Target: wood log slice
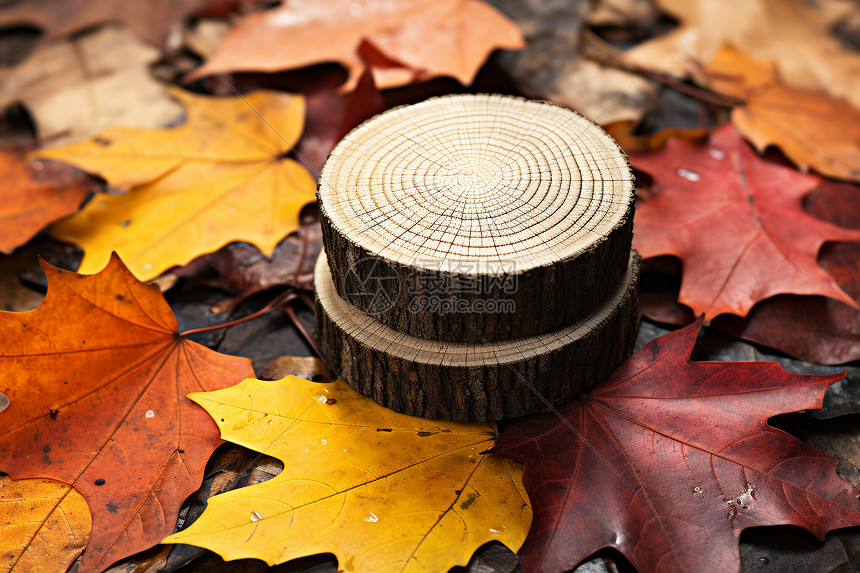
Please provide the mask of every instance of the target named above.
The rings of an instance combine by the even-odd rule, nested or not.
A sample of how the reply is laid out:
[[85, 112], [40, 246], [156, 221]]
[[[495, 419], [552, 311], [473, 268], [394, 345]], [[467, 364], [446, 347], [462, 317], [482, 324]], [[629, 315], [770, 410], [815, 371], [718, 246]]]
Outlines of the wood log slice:
[[625, 154], [609, 135], [577, 113], [549, 103], [498, 95], [453, 95], [387, 111], [354, 129], [334, 148], [320, 176], [318, 191], [324, 243], [337, 293], [356, 308], [400, 332], [432, 340], [482, 342], [558, 331], [588, 316], [617, 285], [625, 273], [631, 245], [634, 198], [633, 177]]
[[488, 421], [547, 411], [554, 405], [567, 401], [604, 378], [630, 354], [638, 326], [637, 298], [639, 255], [631, 250], [625, 273], [594, 311], [576, 323], [556, 332], [501, 341], [478, 343], [429, 340], [399, 332], [364, 314], [342, 299], [336, 291], [325, 254], [320, 255], [315, 269], [316, 307], [318, 334], [332, 374], [343, 377], [353, 388], [382, 405], [399, 412], [429, 418], [442, 418], [459, 421]]

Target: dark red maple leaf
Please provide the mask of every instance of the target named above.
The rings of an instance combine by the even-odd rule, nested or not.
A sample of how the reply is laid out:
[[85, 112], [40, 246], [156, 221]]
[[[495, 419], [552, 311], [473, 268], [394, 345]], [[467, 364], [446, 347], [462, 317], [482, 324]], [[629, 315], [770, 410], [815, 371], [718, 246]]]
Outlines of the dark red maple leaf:
[[364, 121], [386, 109], [386, 102], [374, 83], [372, 71], [368, 66], [361, 74], [353, 91], [348, 94], [341, 93], [333, 87], [310, 93], [307, 98], [307, 113], [305, 130], [296, 147], [296, 152], [302, 162], [318, 174], [336, 143], [351, 130]]
[[860, 524], [860, 492], [837, 476], [835, 459], [766, 424], [768, 416], [821, 406], [825, 389], [845, 375], [809, 376], [791, 374], [772, 362], [694, 362], [689, 358], [701, 321], [654, 340], [632, 357], [584, 399], [568, 404], [558, 410], [564, 419], [549, 413], [510, 423], [492, 452], [525, 463], [524, 483], [534, 508], [534, 521], [528, 537], [519, 554], [527, 571], [565, 571], [602, 547], [615, 547], [640, 571], [740, 571], [738, 538], [746, 527], [785, 524], [798, 525], [821, 537], [831, 529]]
[[802, 208], [803, 197], [821, 182], [820, 178], [762, 160], [744, 141], [732, 125], [728, 124], [713, 133], [706, 145], [672, 139], [658, 152], [629, 155], [633, 167], [648, 174], [655, 180], [652, 192], [637, 202], [634, 237], [634, 245], [645, 258], [667, 255], [679, 256], [684, 266], [679, 302], [710, 319], [725, 312], [745, 317], [756, 302], [778, 294], [803, 294], [828, 296], [856, 308], [860, 307], [815, 260], [824, 242], [860, 240], [860, 231], [843, 229], [808, 215]]

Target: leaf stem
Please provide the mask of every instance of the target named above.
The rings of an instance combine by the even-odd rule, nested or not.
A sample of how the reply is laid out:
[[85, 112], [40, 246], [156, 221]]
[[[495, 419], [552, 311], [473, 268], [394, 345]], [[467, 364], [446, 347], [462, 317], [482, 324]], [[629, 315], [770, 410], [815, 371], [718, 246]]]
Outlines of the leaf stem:
[[597, 50], [603, 54], [608, 61], [604, 63], [653, 80], [669, 88], [704, 102], [723, 107], [732, 107], [743, 105], [744, 101], [738, 98], [717, 93], [695, 86], [686, 83], [668, 74], [651, 70], [627, 61], [623, 52], [619, 50], [601, 38], [589, 28], [583, 28], [580, 35]]
[[[281, 294], [276, 297], [261, 309], [247, 316], [225, 323], [195, 329], [184, 331], [178, 335], [183, 338], [193, 334], [217, 330], [230, 327], [259, 317], [267, 313], [296, 298], [298, 298], [294, 290], [290, 289]], [[305, 332], [302, 336], [306, 336]]]
[[[296, 315], [292, 307], [287, 306], [283, 309], [295, 327], [302, 336], [317, 358], [322, 359], [322, 355], [318, 347], [304, 327], [298, 320]], [[307, 301], [301, 298], [299, 299], [307, 304]]]

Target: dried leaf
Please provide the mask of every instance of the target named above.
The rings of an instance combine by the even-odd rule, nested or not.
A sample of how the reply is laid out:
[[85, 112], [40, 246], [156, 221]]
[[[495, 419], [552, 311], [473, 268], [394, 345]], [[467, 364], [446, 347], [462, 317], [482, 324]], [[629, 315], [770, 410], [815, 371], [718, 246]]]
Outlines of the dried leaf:
[[15, 480], [0, 475], [0, 521], [3, 532], [2, 560], [0, 564], [0, 571], [11, 573], [40, 572], [49, 567], [58, 571], [64, 571], [83, 551], [89, 539], [92, 521], [86, 502], [81, 495], [67, 484], [45, 479]]
[[391, 412], [352, 390], [341, 379], [326, 386], [290, 376], [278, 381], [247, 380], [231, 389], [189, 396], [209, 411], [228, 440], [283, 460], [286, 469], [275, 478], [262, 484], [212, 497], [204, 514], [187, 529], [166, 538], [166, 543], [186, 543], [212, 549], [228, 560], [251, 557], [273, 564], [316, 553], [334, 552], [343, 571], [444, 571], [455, 565], [465, 565], [478, 546], [495, 539], [516, 550], [531, 523], [531, 511], [520, 484], [520, 466], [483, 453], [495, 442], [494, 425], [425, 420]]
[[860, 54], [840, 43], [831, 33], [831, 26], [852, 9], [852, 3], [839, 0], [820, 0], [813, 2], [801, 0], [689, 0], [656, 0], [660, 9], [682, 23], [677, 29], [636, 46], [625, 53], [630, 63], [681, 77], [696, 71], [697, 66], [708, 61], [726, 45], [732, 45], [756, 58], [765, 58], [775, 61], [781, 77], [790, 86], [801, 89], [824, 91], [835, 97], [844, 98], [860, 109]]
[[[714, 321], [713, 326], [722, 331], [758, 343], [804, 360], [825, 364], [843, 364], [860, 359], [860, 311], [834, 300], [823, 297], [804, 297], [785, 295], [760, 302], [745, 319], [731, 316], [726, 316]], [[839, 284], [855, 296], [855, 300], [860, 301], [860, 242], [826, 246], [822, 251], [820, 262], [829, 271], [841, 274], [844, 281]]]
[[266, 364], [260, 373], [260, 380], [278, 380], [289, 375], [293, 375], [307, 380], [318, 381], [332, 382], [332, 378], [324, 363], [315, 357], [303, 356], [281, 356]]
[[[318, 212], [314, 204], [305, 208], [300, 214], [301, 226], [276, 246], [270, 257], [265, 256], [253, 246], [246, 243], [232, 243], [213, 253], [205, 255], [174, 271], [177, 277], [196, 278], [210, 270], [216, 274], [214, 279], [203, 279], [204, 283], [234, 294], [235, 298], [221, 302], [216, 306], [218, 310], [228, 310], [258, 292], [279, 286], [289, 286], [313, 291], [313, 266], [322, 248], [322, 237]], [[385, 103], [380, 92], [375, 88], [370, 70], [364, 70], [355, 89], [348, 94], [341, 94], [332, 88], [312, 93], [307, 98], [307, 121], [305, 130], [295, 152], [300, 161], [314, 172], [318, 174], [335, 144], [347, 133], [361, 122], [385, 110]]]
[[553, 0], [524, 1], [520, 0], [493, 0], [494, 4], [521, 28], [527, 44], [522, 51], [503, 51], [495, 60], [516, 85], [516, 89], [531, 98], [549, 100], [576, 110], [589, 119], [603, 124], [626, 120], [639, 121], [647, 109], [653, 107], [656, 92], [649, 82], [641, 77], [580, 57], [581, 32], [593, 3], [584, 1], [560, 2]]
[[273, 72], [328, 62], [339, 62], [346, 67], [350, 75], [345, 90], [354, 88], [364, 64], [359, 54], [360, 45], [365, 42], [388, 63], [384, 67], [378, 60], [373, 68], [375, 83], [381, 88], [389, 88], [439, 76], [452, 76], [464, 84], [470, 84], [486, 58], [495, 48], [520, 48], [524, 44], [515, 25], [482, 0], [335, 0], [323, 3], [312, 0], [294, 0], [269, 10], [250, 14], [239, 21], [224, 37], [215, 56], [188, 76], [190, 80], [213, 74], [247, 71]]
[[670, 138], [663, 150], [651, 153], [630, 155], [632, 166], [653, 176], [654, 186], [649, 196], [640, 196], [637, 206], [633, 244], [645, 258], [667, 255], [677, 256], [683, 261], [684, 273], [678, 301], [710, 319], [725, 312], [745, 316], [756, 302], [780, 293], [827, 295], [858, 309], [857, 304], [815, 260], [824, 242], [860, 240], [860, 231], [843, 229], [811, 217], [802, 210], [803, 197], [820, 183], [820, 178], [762, 160], [742, 139], [730, 124], [715, 131], [705, 146]]
[[0, 253], [10, 253], [17, 247], [26, 243], [45, 226], [77, 210], [90, 189], [90, 180], [82, 174], [65, 166], [42, 162], [30, 166], [22, 153], [0, 150]]
[[385, 101], [373, 82], [373, 76], [369, 68], [365, 68], [359, 78], [354, 90], [346, 95], [339, 93], [333, 88], [321, 90], [309, 95], [307, 99], [307, 127], [297, 147], [297, 153], [305, 164], [317, 173], [320, 172], [329, 154], [340, 139], [355, 127], [374, 115], [385, 111], [386, 107]]
[[575, 58], [566, 65], [553, 83], [553, 90], [545, 95], [552, 101], [578, 111], [588, 119], [600, 125], [623, 121], [639, 121], [648, 110], [654, 107], [656, 95], [653, 85], [640, 76], [606, 66], [596, 62], [582, 58]]
[[214, 55], [225, 33], [229, 30], [230, 26], [228, 22], [224, 20], [204, 18], [200, 18], [190, 26], [187, 27], [183, 32], [184, 43], [190, 50], [204, 59], [209, 59]]
[[12, 255], [0, 256], [0, 310], [17, 312], [31, 310], [39, 306], [45, 296], [43, 287], [44, 275], [37, 259], [41, 257], [61, 267], [70, 268], [79, 263], [79, 256], [76, 261], [74, 255], [75, 247], [61, 244], [51, 240], [33, 240], [26, 245], [17, 249]]
[[656, 25], [658, 17], [656, 6], [649, 0], [597, 0], [588, 16], [588, 24], [593, 27], [601, 27], [626, 28], [638, 26], [650, 28]]
[[121, 124], [136, 127], [160, 127], [182, 116], [182, 109], [169, 95], [166, 87], [151, 77], [148, 67], [159, 58], [158, 50], [141, 42], [127, 28], [105, 27], [71, 39], [59, 39], [41, 44], [23, 63], [7, 71], [0, 71], [0, 109], [20, 100], [31, 113], [41, 139], [53, 146], [69, 144], [91, 136], [106, 128]]
[[[196, 520], [205, 510], [209, 498], [223, 492], [264, 482], [276, 476], [284, 467], [280, 461], [234, 444], [228, 443], [218, 448], [208, 462], [203, 485], [194, 495], [181, 523], [177, 523], [178, 529]], [[234, 573], [247, 570], [242, 563], [234, 561], [225, 564], [221, 559], [205, 549], [189, 545], [161, 545], [169, 554], [165, 559], [130, 570], [126, 573], [145, 573], [150, 572], [170, 573], [174, 571], [227, 571]], [[267, 364], [261, 370], [260, 379], [280, 379], [290, 374], [309, 379], [318, 374], [325, 374], [327, 382], [332, 382], [322, 362], [315, 358], [303, 356], [282, 356]], [[262, 561], [248, 560], [253, 565], [251, 569], [265, 571], [269, 569]], [[304, 573], [307, 568], [297, 567], [278, 567], [286, 572]], [[336, 563], [330, 558], [331, 573], [337, 573]], [[219, 568], [205, 562], [210, 558], [219, 562]], [[128, 560], [138, 563], [142, 561], [134, 556]], [[274, 374], [281, 373], [273, 378], [266, 377], [266, 373]], [[325, 573], [315, 568], [313, 573]]]
[[618, 142], [619, 146], [627, 153], [641, 153], [658, 150], [663, 147], [668, 140], [672, 138], [688, 141], [698, 142], [706, 139], [713, 131], [708, 128], [668, 128], [649, 135], [638, 135], [633, 133], [637, 126], [637, 121], [622, 121], [603, 126], [607, 133]]
[[701, 70], [706, 82], [716, 91], [741, 98], [745, 103], [732, 109], [732, 121], [738, 130], [762, 153], [769, 145], [776, 145], [804, 171], [811, 167], [821, 174], [837, 178], [860, 181], [860, 111], [845, 100], [830, 97], [820, 92], [805, 91], [788, 87], [780, 83], [773, 62], [757, 60], [733, 48], [724, 48]]
[[173, 0], [166, 2], [159, 0], [138, 0], [134, 2], [126, 2], [79, 0], [6, 0], [0, 13], [0, 27], [8, 27], [14, 25], [32, 25], [42, 29], [45, 36], [51, 38], [62, 36], [109, 21], [117, 21], [125, 23], [139, 36], [150, 43], [160, 45], [164, 43], [172, 26], [186, 16], [203, 7], [213, 0]]
[[[286, 286], [312, 291], [314, 265], [322, 249], [322, 233], [317, 216], [312, 222], [304, 222], [297, 232], [292, 234], [277, 245], [271, 257], [266, 257], [255, 247], [246, 243], [232, 243], [214, 253], [205, 255], [174, 271], [176, 278], [185, 278], [232, 293], [236, 297], [220, 301], [212, 307], [214, 312], [230, 311], [255, 294], [275, 287]], [[215, 277], [206, 277], [213, 272]]]
[[180, 265], [231, 242], [242, 240], [256, 244], [268, 257], [280, 240], [298, 227], [301, 207], [315, 200], [315, 182], [303, 167], [286, 156], [302, 131], [304, 116], [304, 99], [297, 96], [260, 91], [241, 98], [218, 98], [195, 96], [175, 89], [172, 93], [186, 105], [187, 119], [182, 125], [164, 130], [113, 128], [79, 144], [40, 153], [44, 156], [61, 160], [104, 177], [113, 187], [132, 190], [124, 195], [99, 194], [82, 211], [50, 228], [56, 238], [82, 246], [86, 250], [79, 272], [92, 273], [104, 267], [113, 251], [118, 252], [136, 277], [147, 281], [176, 265]]
[[180, 508], [186, 497], [199, 487], [206, 460], [220, 442], [216, 428], [205, 412], [184, 397], [187, 392], [222, 388], [254, 373], [247, 359], [219, 354], [178, 336], [174, 315], [156, 287], [137, 282], [116, 256], [104, 271], [94, 276], [80, 275], [42, 264], [48, 279], [48, 296], [36, 311], [0, 314], [0, 388], [9, 397], [9, 406], [0, 416], [0, 469], [15, 478], [49, 477], [69, 483], [85, 496], [93, 517], [93, 534], [81, 561], [81, 572], [99, 571], [123, 557], [153, 545], [172, 531]]
[[831, 529], [860, 524], [860, 492], [837, 476], [835, 459], [766, 424], [770, 415], [820, 407], [826, 389], [845, 375], [809, 376], [790, 374], [775, 363], [694, 362], [689, 358], [701, 322], [653, 340], [583, 399], [559, 408], [563, 420], [549, 413], [509, 423], [493, 452], [526, 463], [524, 482], [535, 507], [535, 523], [519, 554], [527, 571], [565, 571], [602, 547], [614, 547], [624, 554], [639, 571], [740, 571], [738, 539], [745, 528], [781, 524], [799, 525], [821, 538]]

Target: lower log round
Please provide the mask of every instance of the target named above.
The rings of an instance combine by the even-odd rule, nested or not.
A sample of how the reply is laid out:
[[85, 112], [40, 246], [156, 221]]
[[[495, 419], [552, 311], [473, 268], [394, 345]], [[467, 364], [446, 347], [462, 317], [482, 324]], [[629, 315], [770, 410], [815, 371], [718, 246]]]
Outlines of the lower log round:
[[485, 343], [470, 343], [427, 340], [399, 332], [360, 312], [337, 295], [325, 254], [320, 255], [315, 268], [316, 310], [319, 337], [332, 374], [344, 378], [351, 387], [380, 404], [398, 412], [428, 418], [441, 418], [458, 421], [487, 421], [549, 411], [551, 406], [568, 401], [609, 375], [631, 352], [639, 320], [637, 298], [639, 255], [632, 250], [626, 273], [617, 286], [591, 314], [569, 327], [546, 334]]

